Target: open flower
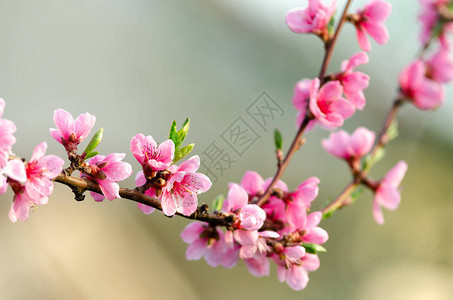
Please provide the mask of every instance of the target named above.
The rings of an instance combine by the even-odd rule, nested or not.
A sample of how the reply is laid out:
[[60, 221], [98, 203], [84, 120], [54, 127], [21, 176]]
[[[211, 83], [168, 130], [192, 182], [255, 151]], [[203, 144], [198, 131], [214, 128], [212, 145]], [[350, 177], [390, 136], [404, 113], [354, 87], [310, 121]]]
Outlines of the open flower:
[[453, 80], [453, 62], [451, 56], [451, 48], [448, 43], [441, 43], [439, 48], [437, 52], [428, 60], [427, 60], [425, 64], [426, 68], [426, 73], [427, 77], [439, 83], [447, 83]]
[[145, 172], [145, 174], [149, 168], [152, 171], [159, 171], [167, 169], [172, 163], [174, 157], [175, 147], [174, 142], [170, 139], [165, 141], [159, 145], [155, 142], [152, 136], [145, 136], [140, 133], [132, 138], [130, 148], [131, 146], [131, 151], [138, 162], [142, 165]]
[[231, 249], [226, 246], [223, 232], [217, 228], [200, 222], [193, 222], [186, 226], [186, 227], [181, 234], [183, 241], [189, 244], [189, 245], [186, 251], [186, 258], [189, 260], [199, 260], [202, 256], [210, 266], [215, 267], [221, 265], [227, 268], [233, 267], [237, 261], [237, 252], [235, 249]]
[[81, 143], [89, 134], [91, 130], [95, 123], [96, 117], [88, 113], [80, 114], [75, 121], [71, 114], [66, 111], [62, 109], [55, 110], [53, 120], [58, 129], [51, 128], [50, 132], [53, 138], [58, 142], [63, 145], [68, 153], [77, 150], [77, 145]]
[[310, 98], [309, 107], [318, 122], [322, 125], [328, 128], [334, 128], [342, 126], [344, 122], [344, 120], [352, 116], [355, 110], [354, 105], [342, 97], [343, 89], [339, 81], [332, 81], [327, 83], [320, 88], [320, 80], [316, 78], [311, 82], [310, 89]]
[[286, 18], [286, 22], [289, 27], [293, 32], [298, 33], [313, 33], [322, 37], [329, 35], [328, 29], [328, 25], [331, 19], [335, 12], [336, 8], [336, 0], [331, 1], [330, 5], [324, 5], [321, 0], [309, 0], [308, 7], [304, 9], [305, 8], [298, 8], [294, 9], [287, 13]]
[[[53, 191], [54, 187], [52, 180], [61, 173], [64, 162], [62, 159], [54, 155], [44, 155], [47, 147], [47, 143], [43, 142], [35, 147], [31, 158], [25, 167], [26, 175], [26, 179], [24, 185], [23, 185], [18, 182], [12, 182], [11, 185], [15, 194], [9, 215], [12, 222], [16, 222], [18, 218], [23, 221], [27, 219], [31, 207], [36, 204], [46, 204], [48, 201], [48, 196], [50, 196]], [[16, 169], [21, 169], [18, 165]]]
[[247, 193], [240, 185], [236, 184], [232, 184], [229, 191], [228, 196], [223, 205], [223, 211], [224, 211], [238, 215], [239, 223], [235, 225], [240, 228], [250, 231], [256, 231], [261, 228], [266, 217], [265, 211], [257, 205], [253, 204], [248, 204], [248, 200], [249, 198]]
[[386, 174], [379, 184], [378, 188], [376, 189], [373, 204], [373, 215], [375, 219], [378, 224], [383, 224], [384, 220], [382, 212], [381, 207], [391, 210], [395, 210], [398, 208], [400, 201], [400, 195], [399, 186], [404, 177], [407, 170], [407, 165], [404, 161], [400, 161]]
[[167, 181], [165, 186], [162, 189], [161, 204], [163, 213], [168, 216], [174, 215], [177, 211], [187, 216], [196, 211], [198, 203], [197, 195], [206, 191], [209, 190], [212, 185], [211, 181], [206, 175], [196, 172], [200, 165], [200, 160], [197, 154], [184, 162], [178, 167], [171, 169], [172, 174]]
[[358, 20], [354, 20], [359, 46], [365, 51], [371, 51], [371, 45], [366, 35], [367, 34], [371, 36], [376, 42], [380, 44], [384, 44], [388, 42], [389, 36], [388, 31], [384, 23], [388, 16], [390, 15], [392, 8], [390, 4], [384, 1], [380, 0], [375, 0], [368, 3], [362, 10], [358, 12]]
[[341, 73], [335, 78], [340, 81], [343, 87], [343, 91], [346, 97], [355, 107], [357, 109], [361, 110], [365, 107], [366, 101], [363, 90], [367, 88], [369, 84], [369, 76], [361, 72], [354, 72], [353, 69], [360, 65], [368, 63], [368, 57], [365, 52], [359, 52], [354, 55], [347, 61], [343, 61], [341, 68]]
[[359, 159], [370, 151], [375, 139], [375, 133], [363, 127], [358, 127], [351, 136], [346, 132], [342, 130], [337, 131], [330, 134], [329, 138], [322, 141], [322, 145], [327, 152], [334, 156], [339, 158], [348, 160], [353, 159]]
[[277, 272], [279, 282], [285, 282], [294, 290], [301, 290], [305, 288], [309, 280], [308, 272], [315, 271], [320, 267], [319, 258], [317, 255], [306, 253], [304, 248], [300, 246], [286, 248], [282, 254], [283, 260], [274, 256], [274, 260], [277, 264]]
[[403, 97], [409, 98], [416, 107], [422, 110], [427, 110], [434, 109], [441, 105], [444, 101], [445, 95], [443, 85], [426, 77], [426, 70], [425, 65], [421, 59], [417, 59], [402, 71], [399, 77], [400, 90]]
[[119, 186], [117, 182], [128, 178], [132, 173], [132, 168], [130, 164], [122, 161], [126, 155], [125, 153], [113, 153], [106, 156], [97, 155], [89, 160], [89, 167], [91, 170], [91, 174], [83, 174], [83, 177], [87, 179], [98, 183], [103, 195], [93, 192], [89, 192], [97, 202], [103, 201], [104, 197], [111, 201], [117, 198], [121, 198], [119, 194]]
[[0, 98], [0, 168], [5, 167], [7, 163], [10, 152], [11, 154], [11, 149], [12, 145], [16, 142], [16, 138], [13, 135], [16, 130], [16, 127], [12, 121], [1, 118], [3, 114], [5, 106], [5, 101]]

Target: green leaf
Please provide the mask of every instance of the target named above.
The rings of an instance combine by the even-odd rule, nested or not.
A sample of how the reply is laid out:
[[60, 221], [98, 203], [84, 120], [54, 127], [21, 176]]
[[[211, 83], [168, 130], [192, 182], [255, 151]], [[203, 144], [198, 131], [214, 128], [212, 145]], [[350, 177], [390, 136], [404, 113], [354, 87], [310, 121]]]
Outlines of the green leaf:
[[84, 153], [88, 154], [94, 150], [99, 144], [101, 141], [103, 137], [103, 128], [100, 128], [95, 134], [89, 143], [84, 151]]
[[332, 35], [334, 31], [334, 23], [335, 21], [333, 16], [329, 21], [328, 27], [328, 31], [330, 35]]
[[218, 195], [213, 201], [213, 205], [214, 211], [221, 211], [223, 204], [224, 200], [224, 196], [222, 195]]
[[327, 219], [331, 217], [335, 211], [336, 210], [331, 210], [327, 212], [322, 215], [322, 219]]
[[174, 163], [185, 157], [187, 155], [192, 151], [194, 147], [194, 143], [192, 143], [180, 149], [177, 150], [179, 151], [175, 151]]
[[188, 132], [189, 128], [190, 119], [188, 118], [187, 118], [182, 127], [178, 132], [178, 139], [179, 147], [183, 143]]
[[367, 155], [364, 160], [363, 165], [363, 170], [368, 170], [373, 166], [385, 156], [385, 149], [381, 147], [377, 149], [374, 156], [371, 154]]
[[174, 142], [175, 146], [175, 150], [176, 148], [177, 150], [176, 145], [178, 143], [178, 139], [177, 126], [176, 121], [173, 121], [170, 129], [169, 138], [170, 139]]
[[283, 141], [282, 136], [279, 130], [277, 129], [275, 129], [274, 134], [274, 140], [276, 149], [281, 150], [282, 148]]
[[311, 243], [303, 243], [302, 245], [305, 249], [307, 253], [314, 254], [316, 254], [320, 252], [326, 252], [327, 250], [322, 246], [317, 244]]
[[390, 141], [394, 139], [398, 136], [399, 133], [398, 128], [398, 123], [395, 119], [391, 124], [387, 130], [387, 133], [388, 141]]
[[355, 202], [358, 198], [364, 191], [365, 190], [363, 186], [360, 186], [358, 187], [352, 192], [350, 198], [351, 196], [351, 202]]
[[88, 159], [95, 156], [100, 152], [97, 151], [92, 151], [88, 153], [85, 157], [85, 159]]

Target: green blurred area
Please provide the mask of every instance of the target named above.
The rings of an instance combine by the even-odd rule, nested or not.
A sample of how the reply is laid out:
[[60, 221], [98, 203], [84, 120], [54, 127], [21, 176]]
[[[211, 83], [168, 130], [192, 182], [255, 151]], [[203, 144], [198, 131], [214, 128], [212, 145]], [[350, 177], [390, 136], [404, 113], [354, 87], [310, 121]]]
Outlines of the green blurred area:
[[[222, 145], [221, 134], [239, 117], [251, 122], [245, 110], [265, 91], [286, 112], [263, 129], [250, 122], [260, 137], [218, 180], [201, 200], [209, 203], [218, 194], [227, 193], [228, 182], [239, 182], [246, 170], [255, 170], [266, 178], [272, 176], [276, 166], [273, 144], [273, 130], [278, 127], [283, 136], [285, 149], [295, 133], [295, 111], [291, 102], [293, 86], [300, 78], [316, 76], [322, 57], [322, 45], [316, 38], [292, 34], [284, 23], [285, 12], [292, 7], [305, 5], [305, 1], [185, 1], [53, 0], [41, 1], [5, 0], [0, 3], [0, 96], [7, 101], [4, 117], [15, 122], [17, 143], [12, 150], [20, 156], [29, 157], [34, 146], [45, 140], [49, 143], [48, 153], [64, 156], [63, 148], [51, 139], [48, 128], [53, 126], [53, 109], [63, 108], [76, 115], [87, 111], [97, 116], [95, 130], [104, 127], [104, 139], [98, 149], [103, 153], [128, 152], [126, 159], [137, 171], [140, 167], [128, 150], [131, 137], [140, 132], [161, 141], [167, 138], [169, 127], [174, 119], [181, 125], [187, 116], [191, 118], [191, 129], [186, 141], [196, 144], [193, 154], [200, 154], [214, 141]], [[12, 197], [11, 192], [1, 196], [0, 295], [2, 299], [348, 299], [453, 299], [453, 222], [450, 215], [453, 210], [453, 135], [452, 102], [449, 98], [444, 107], [434, 112], [420, 112], [408, 105], [400, 114], [400, 137], [389, 146], [385, 159], [370, 173], [377, 180], [401, 158], [410, 164], [403, 184], [402, 203], [397, 211], [384, 213], [387, 223], [379, 227], [372, 218], [370, 193], [366, 192], [355, 205], [340, 211], [321, 225], [330, 233], [326, 253], [321, 254], [321, 268], [310, 275], [310, 283], [305, 291], [295, 292], [277, 280], [274, 267], [267, 278], [253, 278], [242, 263], [230, 270], [209, 267], [204, 261], [185, 261], [184, 254], [186, 246], [178, 236], [188, 221], [181, 218], [166, 218], [159, 212], [146, 216], [129, 200], [95, 203], [88, 195], [86, 201], [77, 203], [68, 189], [58, 185], [48, 204], [34, 211], [27, 222], [11, 224], [7, 216]], [[417, 51], [416, 5], [391, 0], [393, 12], [388, 22], [391, 39], [386, 46], [373, 45], [369, 64], [360, 68], [371, 77], [366, 109], [347, 121], [344, 127], [350, 132], [360, 125], [377, 131], [395, 93], [399, 71], [410, 61]], [[316, 130], [306, 135], [307, 142], [297, 154], [283, 179], [291, 189], [311, 175], [321, 178], [320, 195], [313, 206], [318, 210], [339, 193], [349, 179], [346, 165], [325, 153], [319, 142], [329, 132]], [[353, 28], [346, 26], [329, 69], [335, 72], [342, 60], [359, 51]], [[133, 187], [132, 176], [121, 185]], [[366, 2], [358, 0], [353, 9]]]

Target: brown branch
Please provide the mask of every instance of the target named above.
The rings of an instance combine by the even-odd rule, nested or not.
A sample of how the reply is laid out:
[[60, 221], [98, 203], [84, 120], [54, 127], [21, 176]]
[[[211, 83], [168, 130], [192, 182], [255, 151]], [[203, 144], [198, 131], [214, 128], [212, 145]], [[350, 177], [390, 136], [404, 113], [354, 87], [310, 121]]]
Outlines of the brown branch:
[[[176, 215], [189, 219], [206, 222], [214, 226], [218, 226], [231, 227], [234, 222], [234, 216], [230, 215], [225, 215], [221, 213], [215, 214], [209, 214], [207, 210], [207, 205], [205, 204], [199, 206], [195, 212], [189, 216], [178, 213]], [[61, 183], [71, 188], [76, 195], [83, 195], [83, 192], [90, 191], [102, 194], [102, 192], [98, 184], [84, 179], [65, 175], [63, 172], [53, 180], [56, 182]], [[137, 189], [120, 188], [119, 193], [122, 198], [130, 200], [150, 206], [162, 211], [160, 200], [146, 195], [142, 193]]]
[[[311, 120], [315, 117], [311, 113], [307, 103], [306, 115], [294, 139], [286, 155], [283, 160], [279, 165], [271, 183], [269, 185], [263, 195], [257, 200], [256, 204], [260, 206], [264, 204], [270, 196], [273, 189], [278, 180], [281, 178], [295, 152], [298, 150], [303, 142], [302, 140], [302, 136], [310, 120]], [[341, 19], [335, 31], [333, 38], [325, 43], [325, 53], [318, 77], [321, 82], [321, 84], [325, 82], [324, 76], [330, 62], [337, 39], [338, 39], [339, 33], [345, 21], [347, 11], [349, 7], [353, 0], [348, 0], [343, 12]]]

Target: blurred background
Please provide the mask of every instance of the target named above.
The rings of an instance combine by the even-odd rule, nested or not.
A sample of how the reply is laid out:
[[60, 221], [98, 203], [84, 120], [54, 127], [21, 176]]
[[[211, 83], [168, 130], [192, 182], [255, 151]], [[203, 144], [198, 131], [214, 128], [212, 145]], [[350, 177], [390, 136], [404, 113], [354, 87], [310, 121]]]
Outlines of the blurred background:
[[[227, 192], [227, 182], [239, 182], [246, 170], [255, 170], [265, 178], [272, 176], [276, 168], [272, 137], [274, 128], [280, 128], [287, 146], [295, 134], [295, 111], [291, 102], [294, 83], [304, 77], [312, 78], [318, 74], [323, 52], [321, 42], [315, 37], [292, 34], [283, 20], [288, 9], [306, 5], [306, 1], [259, 0], [194, 0], [190, 1], [122, 0], [2, 0], [0, 4], [0, 96], [6, 100], [5, 118], [13, 120], [18, 128], [13, 152], [28, 159], [35, 145], [42, 141], [49, 142], [48, 153], [64, 156], [64, 149], [50, 137], [48, 128], [53, 127], [53, 110], [63, 108], [76, 116], [87, 111], [98, 117], [94, 130], [104, 127], [104, 139], [99, 148], [101, 153], [124, 152], [136, 171], [141, 169], [129, 151], [130, 138], [139, 132], [161, 141], [167, 138], [170, 123], [175, 119], [181, 124], [187, 116], [192, 119], [187, 143], [196, 142], [194, 154], [202, 155], [213, 143], [229, 154], [234, 162], [218, 176], [212, 188], [200, 201], [210, 203], [216, 195]], [[403, 185], [402, 203], [396, 212], [385, 211], [385, 226], [376, 225], [371, 212], [372, 195], [366, 191], [356, 204], [341, 211], [321, 224], [330, 234], [326, 253], [321, 255], [321, 268], [310, 275], [310, 282], [305, 291], [296, 292], [277, 280], [274, 266], [268, 278], [254, 278], [242, 263], [233, 269], [212, 268], [203, 261], [185, 261], [185, 245], [178, 236], [189, 221], [181, 218], [166, 219], [160, 212], [145, 216], [132, 201], [119, 199], [96, 204], [89, 195], [84, 202], [76, 202], [69, 189], [58, 185], [48, 204], [35, 210], [26, 222], [11, 223], [7, 217], [13, 195], [10, 191], [0, 197], [0, 299], [356, 299], [453, 299], [453, 175], [453, 117], [453, 90], [449, 88], [446, 104], [438, 111], [421, 113], [411, 106], [405, 106], [400, 113], [400, 137], [388, 147], [387, 156], [370, 174], [378, 180], [401, 158], [410, 164]], [[359, 68], [371, 76], [370, 87], [366, 90], [367, 108], [346, 122], [344, 128], [350, 132], [361, 125], [377, 131], [396, 92], [398, 73], [419, 50], [416, 1], [393, 1], [393, 11], [387, 22], [391, 38], [386, 46], [373, 45], [369, 64]], [[315, 210], [321, 208], [340, 192], [350, 179], [346, 165], [325, 153], [319, 142], [330, 133], [318, 129], [306, 135], [307, 142], [294, 158], [283, 179], [291, 189], [311, 175], [321, 178], [320, 194], [314, 205]], [[240, 120], [256, 132], [252, 144], [238, 155], [225, 140], [225, 132]], [[346, 25], [341, 35], [329, 70], [336, 71], [342, 61], [359, 51], [353, 27]], [[251, 117], [250, 110], [262, 97], [279, 106], [278, 112], [264, 125]], [[122, 186], [134, 187], [132, 175]], [[354, 1], [353, 11], [368, 1]], [[340, 10], [346, 1], [338, 1]]]

